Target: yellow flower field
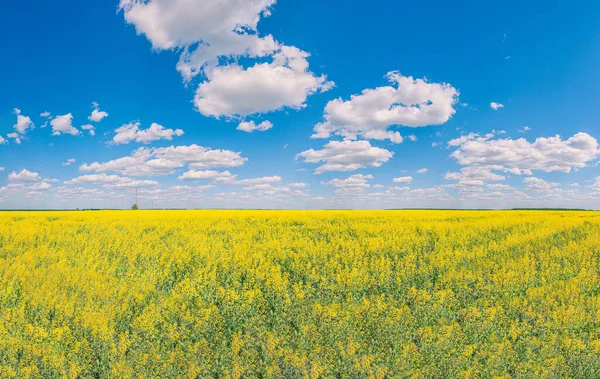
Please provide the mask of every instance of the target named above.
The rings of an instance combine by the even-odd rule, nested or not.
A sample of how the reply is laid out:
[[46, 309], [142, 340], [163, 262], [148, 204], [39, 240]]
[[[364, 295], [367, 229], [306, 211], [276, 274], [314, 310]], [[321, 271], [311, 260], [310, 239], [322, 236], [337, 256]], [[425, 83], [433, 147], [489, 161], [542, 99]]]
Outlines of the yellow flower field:
[[0, 377], [80, 378], [379, 378], [587, 378], [600, 377], [600, 212], [508, 211], [101, 211], [97, 212], [0, 212]]

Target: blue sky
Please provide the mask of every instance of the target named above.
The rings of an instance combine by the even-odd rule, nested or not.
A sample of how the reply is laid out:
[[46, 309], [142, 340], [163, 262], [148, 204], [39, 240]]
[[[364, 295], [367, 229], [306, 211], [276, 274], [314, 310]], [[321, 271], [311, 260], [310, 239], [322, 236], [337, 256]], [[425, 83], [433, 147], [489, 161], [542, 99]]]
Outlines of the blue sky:
[[3, 4], [0, 19], [2, 60], [0, 74], [0, 208], [129, 208], [138, 187], [141, 207], [228, 208], [385, 208], [408, 207], [492, 208], [513, 207], [598, 207], [600, 197], [598, 129], [600, 65], [600, 4], [590, 1], [508, 2], [429, 2], [426, 6], [411, 2], [381, 1], [371, 4], [355, 1], [338, 2], [254, 0], [167, 0], [46, 3], [28, 0]]

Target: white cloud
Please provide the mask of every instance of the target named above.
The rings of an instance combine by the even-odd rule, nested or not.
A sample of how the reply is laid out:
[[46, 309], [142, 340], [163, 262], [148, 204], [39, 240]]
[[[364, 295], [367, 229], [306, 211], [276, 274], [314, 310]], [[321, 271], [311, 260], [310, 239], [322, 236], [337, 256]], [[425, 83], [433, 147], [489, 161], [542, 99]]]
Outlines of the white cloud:
[[418, 170], [417, 169], [417, 173], [422, 174], [428, 172], [428, 169], [426, 168], [422, 168]]
[[304, 158], [304, 162], [311, 163], [318, 163], [325, 162], [325, 164], [318, 167], [314, 173], [318, 174], [329, 171], [352, 171], [363, 168], [370, 167], [380, 167], [383, 163], [388, 162], [394, 153], [385, 149], [374, 147], [367, 141], [346, 141], [331, 141], [326, 144], [322, 150], [316, 150], [312, 149], [299, 153], [296, 158]]
[[330, 185], [336, 187], [336, 191], [334, 193], [339, 196], [353, 196], [363, 194], [365, 189], [370, 187], [369, 180], [373, 179], [372, 175], [355, 174], [343, 179], [333, 179], [329, 181], [325, 182], [321, 182], [322, 185]]
[[235, 180], [236, 176], [227, 171], [201, 170], [202, 171], [190, 170], [178, 177], [179, 180], [209, 180], [221, 182], [227, 182]]
[[12, 173], [8, 175], [8, 180], [12, 182], [25, 183], [31, 183], [38, 182], [42, 180], [41, 176], [37, 173], [35, 172], [31, 172], [25, 169], [22, 170], [22, 171], [18, 173], [13, 171]]
[[[600, 191], [600, 177], [596, 177], [594, 180], [594, 182], [589, 186], [592, 190], [596, 191]], [[578, 183], [574, 183], [570, 185], [573, 187], [579, 187], [579, 185]]]
[[192, 76], [207, 63], [216, 61], [219, 56], [264, 56], [275, 49], [276, 45], [271, 36], [260, 38], [256, 35], [258, 23], [261, 17], [270, 15], [269, 8], [276, 0], [231, 0], [227, 1], [213, 0], [196, 1], [190, 0], [121, 0], [120, 7], [124, 11], [125, 21], [134, 25], [138, 34], [144, 34], [156, 49], [165, 49], [186, 48], [179, 65], [183, 75]]
[[522, 180], [526, 185], [526, 189], [537, 192], [549, 192], [559, 185], [558, 183], [551, 183], [539, 178], [535, 177], [529, 177]]
[[394, 71], [387, 74], [388, 81], [397, 86], [387, 86], [363, 90], [360, 95], [352, 95], [349, 101], [338, 99], [330, 101], [326, 106], [324, 112], [324, 121], [315, 126], [312, 138], [326, 138], [333, 134], [339, 135], [351, 139], [363, 138], [380, 140], [387, 139], [395, 143], [402, 143], [402, 137], [398, 132], [388, 131], [389, 126], [419, 127], [442, 124], [449, 120], [455, 112], [454, 106], [458, 100], [459, 92], [448, 83], [430, 83], [423, 79], [402, 76], [399, 72]]
[[411, 183], [413, 179], [412, 177], [408, 176], [403, 176], [405, 177], [401, 177], [393, 178], [393, 182], [395, 183], [399, 183], [404, 184]]
[[95, 122], [99, 122], [106, 117], [108, 117], [108, 113], [104, 111], [100, 111], [98, 103], [94, 102], [92, 104], [94, 108], [94, 109], [91, 114], [88, 118], [88, 120]]
[[41, 117], [49, 118], [51, 115], [51, 113], [47, 111], [45, 111], [41, 113], [40, 114]]
[[87, 130], [91, 136], [95, 136], [95, 127], [93, 125], [89, 124], [84, 124], [86, 125], [82, 125], [81, 128], [83, 130]]
[[1, 136], [0, 137], [0, 145], [8, 143], [8, 141], [4, 138]]
[[542, 137], [538, 138], [532, 143], [523, 138], [517, 139], [492, 139], [489, 134], [483, 137], [473, 134], [449, 142], [448, 146], [457, 146], [458, 150], [454, 151], [451, 155], [460, 165], [467, 166], [475, 165], [492, 166], [499, 166], [499, 169], [539, 170], [547, 172], [557, 171], [564, 172], [569, 172], [573, 169], [583, 168], [600, 154], [597, 140], [586, 133], [578, 133], [566, 140], [557, 135], [553, 137], [546, 138]]
[[[182, 52], [177, 68], [186, 82], [202, 72], [207, 79], [198, 88], [195, 99], [196, 109], [205, 115], [217, 117], [243, 115], [273, 111], [286, 107], [303, 108], [307, 96], [330, 88], [332, 84], [322, 76], [318, 77], [308, 70], [307, 53], [296, 48], [278, 43], [271, 35], [260, 37], [257, 28], [260, 18], [270, 15], [270, 8], [276, 0], [203, 0], [121, 0], [120, 7], [124, 12], [126, 22], [134, 25], [138, 34], [144, 34], [156, 49], [176, 49]], [[241, 57], [258, 58], [268, 58], [271, 62], [257, 64], [245, 69], [234, 62]], [[227, 65], [219, 65], [219, 58], [227, 58]]]
[[64, 184], [69, 185], [94, 184], [101, 184], [104, 188], [119, 189], [128, 189], [159, 186], [158, 182], [150, 180], [136, 180], [131, 178], [118, 176], [119, 175], [108, 175], [103, 173], [101, 174], [83, 175], [68, 181], [65, 181]]
[[520, 133], [524, 133], [531, 130], [532, 129], [528, 126], [524, 126], [519, 130], [517, 131]]
[[21, 144], [21, 137], [18, 133], [14, 132], [15, 133], [8, 133], [6, 137], [14, 139], [16, 144]]
[[190, 169], [203, 169], [225, 167], [235, 167], [242, 166], [247, 160], [247, 158], [242, 157], [240, 152], [235, 152], [227, 150], [215, 150], [194, 144], [187, 146], [173, 146], [162, 148], [150, 148], [142, 147], [136, 150], [129, 156], [120, 158], [103, 163], [95, 162], [91, 164], [85, 164], [80, 167], [80, 171], [107, 172], [111, 171], [131, 176], [155, 176], [168, 175], [186, 166]]
[[487, 184], [486, 186], [491, 189], [494, 190], [504, 191], [507, 190], [512, 190], [516, 189], [509, 185], [497, 183], [492, 183], [494, 184]]
[[504, 105], [500, 103], [494, 102], [490, 102], [490, 106], [493, 110], [497, 110], [504, 107]]
[[[13, 126], [15, 132], [6, 134], [8, 138], [14, 139], [16, 144], [20, 144], [25, 137], [27, 131], [34, 128], [34, 124], [29, 117], [21, 114], [21, 110], [17, 108], [14, 108], [13, 112], [17, 117], [17, 122]], [[4, 138], [0, 137], [0, 144], [3, 144], [7, 142]]]
[[274, 126], [273, 125], [272, 123], [268, 121], [264, 121], [257, 125], [253, 122], [255, 121], [252, 121], [248, 122], [242, 122], [238, 125], [237, 130], [245, 131], [246, 132], [261, 131], [265, 131], [270, 129]]
[[325, 76], [317, 77], [308, 71], [307, 53], [293, 47], [282, 47], [282, 51], [274, 55], [274, 61], [270, 63], [258, 63], [246, 69], [236, 64], [218, 67], [207, 73], [208, 80], [199, 85], [194, 102], [199, 112], [207, 116], [221, 117], [244, 116], [256, 113], [264, 113], [290, 107], [296, 109], [304, 108], [307, 97], [319, 91], [325, 91], [331, 88], [332, 84], [326, 80]]
[[46, 191], [52, 188], [50, 182], [55, 182], [55, 179], [43, 179], [38, 173], [29, 171], [24, 169], [20, 172], [13, 172], [8, 176], [9, 184], [6, 185], [0, 188], [0, 193], [11, 195], [14, 195], [20, 198], [24, 196], [30, 198], [41, 198], [45, 197], [44, 191]]
[[77, 161], [73, 158], [71, 158], [61, 164], [63, 166], [69, 166], [76, 162]]
[[17, 123], [13, 126], [16, 132], [17, 133], [21, 135], [25, 135], [28, 129], [32, 129], [34, 127], [34, 123], [31, 121], [30, 117], [22, 115], [20, 109], [16, 108], [14, 110], [14, 114], [17, 115]]
[[250, 186], [252, 186], [270, 184], [279, 182], [283, 179], [282, 178], [278, 176], [266, 176], [268, 177], [263, 177], [255, 178], [240, 180], [234, 183], [237, 185]]
[[68, 114], [55, 117], [55, 118], [50, 121], [51, 125], [53, 130], [52, 135], [57, 136], [63, 134], [77, 135], [81, 133], [79, 130], [72, 126], [73, 115], [69, 112]]
[[138, 122], [133, 123], [125, 124], [115, 130], [116, 134], [113, 138], [113, 142], [116, 144], [126, 144], [133, 141], [146, 144], [158, 140], [172, 140], [174, 136], [180, 136], [184, 134], [183, 130], [179, 129], [174, 130], [164, 128], [163, 126], [156, 123], [152, 123], [149, 129], [139, 129], [140, 123]]
[[502, 168], [502, 166], [469, 166], [461, 169], [460, 172], [449, 172], [444, 175], [445, 179], [458, 181], [459, 183], [469, 185], [484, 185], [488, 181], [500, 181], [505, 180], [505, 176], [500, 175], [492, 172], [493, 169], [498, 170]]

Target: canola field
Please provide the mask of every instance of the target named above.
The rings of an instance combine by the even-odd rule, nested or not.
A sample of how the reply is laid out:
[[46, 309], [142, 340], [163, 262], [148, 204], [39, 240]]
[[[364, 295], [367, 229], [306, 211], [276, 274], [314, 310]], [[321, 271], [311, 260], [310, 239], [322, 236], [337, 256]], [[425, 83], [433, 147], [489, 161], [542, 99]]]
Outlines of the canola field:
[[0, 212], [0, 378], [581, 378], [600, 378], [600, 213], [591, 212], [523, 211], [103, 211], [95, 212]]

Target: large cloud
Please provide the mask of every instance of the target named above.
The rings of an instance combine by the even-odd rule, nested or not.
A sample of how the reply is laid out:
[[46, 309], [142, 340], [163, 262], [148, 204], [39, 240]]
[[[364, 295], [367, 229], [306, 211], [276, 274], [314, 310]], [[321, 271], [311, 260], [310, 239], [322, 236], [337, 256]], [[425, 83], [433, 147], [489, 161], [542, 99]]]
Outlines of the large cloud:
[[268, 112], [288, 107], [299, 109], [305, 107], [305, 102], [308, 96], [318, 91], [328, 90], [332, 84], [327, 81], [325, 76], [317, 77], [308, 71], [307, 53], [293, 47], [282, 47], [282, 51], [276, 54], [272, 63], [265, 63], [257, 64], [246, 69], [236, 64], [214, 68], [207, 74], [208, 80], [199, 85], [194, 102], [198, 110], [206, 116], [245, 116], [251, 114]]
[[144, 34], [156, 49], [187, 48], [180, 64], [188, 67], [179, 69], [186, 75], [193, 75], [207, 62], [215, 61], [219, 56], [240, 56], [245, 55], [262, 56], [276, 49], [276, 44], [270, 35], [263, 38], [256, 36], [257, 26], [261, 16], [269, 16], [268, 9], [276, 0], [121, 0], [120, 8], [124, 10], [124, 15], [127, 22], [134, 25], [138, 34]]
[[237, 167], [243, 165], [247, 160], [247, 158], [242, 157], [240, 152], [235, 152], [227, 150], [215, 150], [194, 144], [187, 146], [173, 146], [162, 148], [147, 148], [143, 147], [136, 150], [129, 156], [101, 163], [97, 162], [80, 166], [80, 171], [105, 172], [115, 172], [131, 176], [158, 176], [171, 174], [177, 170], [186, 166], [190, 169], [203, 169], [225, 167]]
[[476, 134], [472, 134], [449, 142], [449, 146], [455, 146], [459, 148], [450, 155], [461, 165], [466, 166], [478, 165], [483, 166], [498, 166], [502, 169], [516, 173], [525, 170], [538, 170], [547, 172], [558, 171], [567, 173], [574, 169], [579, 169], [586, 166], [600, 154], [597, 140], [586, 133], [578, 133], [564, 141], [559, 135], [547, 138], [541, 137], [530, 143], [524, 138], [514, 139], [493, 139], [491, 134], [481, 137]]
[[359, 137], [379, 140], [388, 139], [395, 143], [403, 142], [400, 133], [388, 130], [392, 126], [419, 127], [442, 124], [449, 120], [455, 112], [454, 106], [458, 100], [458, 90], [446, 83], [430, 83], [425, 80], [402, 76], [399, 72], [394, 71], [387, 74], [387, 79], [396, 86], [387, 86], [363, 90], [361, 94], [351, 96], [350, 100], [345, 101], [341, 99], [332, 100], [326, 105], [324, 113], [324, 121], [315, 126], [312, 138], [327, 138], [333, 134], [340, 135], [346, 138], [355, 139]]
[[[208, 79], [199, 85], [194, 102], [198, 111], [207, 116], [242, 116], [254, 113], [274, 111], [285, 107], [302, 108], [307, 97], [317, 91], [329, 89], [332, 85], [322, 76], [316, 76], [308, 70], [308, 54], [294, 47], [280, 44], [270, 35], [260, 36], [257, 28], [260, 18], [270, 14], [270, 8], [277, 0], [121, 0], [120, 5], [127, 22], [134, 25], [138, 34], [144, 34], [156, 49], [178, 49], [182, 52], [177, 68], [186, 82], [202, 72]], [[242, 57], [267, 58], [270, 62], [262, 63], [246, 68], [232, 62]]]
[[299, 153], [296, 158], [304, 158], [304, 162], [311, 163], [317, 163], [326, 162], [315, 170], [315, 174], [318, 174], [329, 171], [352, 171], [370, 166], [375, 167], [379, 167], [390, 159], [394, 153], [382, 148], [374, 147], [367, 141], [346, 141], [331, 141], [326, 144], [322, 150], [316, 150], [312, 149]]

